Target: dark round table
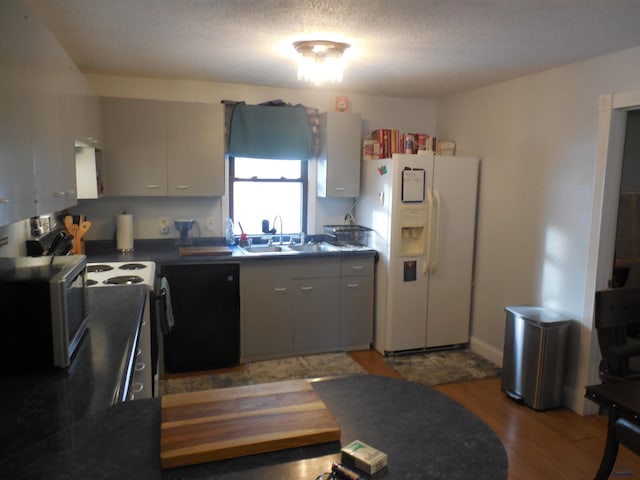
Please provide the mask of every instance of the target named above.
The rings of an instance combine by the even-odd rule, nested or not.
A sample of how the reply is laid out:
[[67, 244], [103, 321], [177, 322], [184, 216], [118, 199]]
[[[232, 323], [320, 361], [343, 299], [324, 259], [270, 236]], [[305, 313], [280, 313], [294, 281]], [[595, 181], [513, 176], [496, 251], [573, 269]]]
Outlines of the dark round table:
[[112, 479], [194, 479], [253, 480], [314, 479], [323, 472], [329, 471], [332, 461], [340, 459], [340, 447], [358, 439], [388, 454], [388, 466], [374, 475], [374, 479], [448, 479], [498, 480], [507, 478], [508, 461], [505, 449], [496, 435], [480, 420], [453, 400], [430, 388], [408, 381], [370, 375], [349, 376], [314, 380], [313, 386], [342, 428], [341, 441], [167, 470], [161, 470], [159, 457], [160, 417], [160, 399], [140, 400], [118, 404], [101, 413], [90, 416], [30, 447], [0, 461], [0, 478], [36, 478], [59, 479], [73, 478]]

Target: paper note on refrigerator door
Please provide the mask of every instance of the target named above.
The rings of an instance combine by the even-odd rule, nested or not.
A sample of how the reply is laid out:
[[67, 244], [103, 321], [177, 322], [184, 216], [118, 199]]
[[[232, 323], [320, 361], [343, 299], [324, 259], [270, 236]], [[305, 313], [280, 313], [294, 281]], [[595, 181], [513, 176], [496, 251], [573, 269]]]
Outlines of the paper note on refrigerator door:
[[425, 169], [412, 169], [406, 168], [402, 173], [402, 201], [406, 203], [411, 202], [423, 202], [425, 198]]

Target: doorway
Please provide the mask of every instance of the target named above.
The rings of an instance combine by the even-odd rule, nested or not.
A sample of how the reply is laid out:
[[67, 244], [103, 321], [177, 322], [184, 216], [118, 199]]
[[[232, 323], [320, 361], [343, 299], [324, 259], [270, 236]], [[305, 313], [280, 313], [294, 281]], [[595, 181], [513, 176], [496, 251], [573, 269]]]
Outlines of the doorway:
[[[594, 303], [596, 291], [608, 288], [613, 273], [618, 207], [619, 203], [625, 136], [628, 112], [640, 109], [640, 91], [605, 95], [599, 98], [599, 109], [593, 194], [591, 216], [592, 221], [589, 239], [589, 247], [583, 304], [582, 321], [580, 328], [580, 364], [577, 374], [577, 385], [588, 385], [600, 383], [598, 372], [598, 365], [601, 358], [597, 338], [594, 331]], [[575, 410], [584, 415], [597, 413], [598, 409], [594, 403], [581, 398], [581, 407]]]
[[614, 263], [610, 286], [614, 288], [635, 288], [640, 287], [640, 110], [627, 111], [622, 167], [615, 244]]

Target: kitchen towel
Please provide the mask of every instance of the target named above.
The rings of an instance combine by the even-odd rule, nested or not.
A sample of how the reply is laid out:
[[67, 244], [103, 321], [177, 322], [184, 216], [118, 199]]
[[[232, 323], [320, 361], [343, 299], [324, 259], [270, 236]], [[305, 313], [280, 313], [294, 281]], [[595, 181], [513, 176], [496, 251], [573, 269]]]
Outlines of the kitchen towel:
[[175, 323], [173, 314], [172, 310], [171, 297], [170, 292], [169, 283], [166, 277], [162, 277], [161, 282], [161, 290], [164, 294], [164, 299], [165, 303], [164, 314], [163, 318], [161, 322], [161, 328], [164, 335], [170, 333], [173, 328]]
[[128, 252], [133, 250], [133, 218], [131, 214], [124, 213], [117, 216], [116, 239], [116, 245], [118, 250], [124, 252]]

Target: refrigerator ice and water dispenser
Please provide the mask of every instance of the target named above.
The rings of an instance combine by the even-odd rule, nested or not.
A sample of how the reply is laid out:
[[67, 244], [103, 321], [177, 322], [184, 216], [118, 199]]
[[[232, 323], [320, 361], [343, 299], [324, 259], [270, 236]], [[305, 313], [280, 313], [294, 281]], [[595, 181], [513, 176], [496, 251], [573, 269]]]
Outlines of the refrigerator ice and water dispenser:
[[428, 212], [425, 207], [404, 208], [399, 210], [399, 216], [400, 218], [398, 223], [401, 230], [399, 250], [400, 256], [420, 256], [424, 254], [426, 239], [426, 228], [428, 217]]

